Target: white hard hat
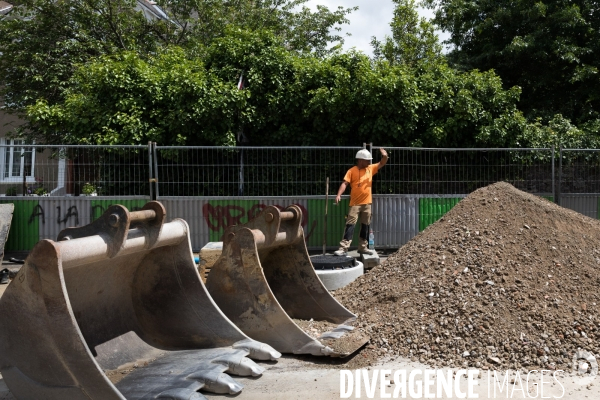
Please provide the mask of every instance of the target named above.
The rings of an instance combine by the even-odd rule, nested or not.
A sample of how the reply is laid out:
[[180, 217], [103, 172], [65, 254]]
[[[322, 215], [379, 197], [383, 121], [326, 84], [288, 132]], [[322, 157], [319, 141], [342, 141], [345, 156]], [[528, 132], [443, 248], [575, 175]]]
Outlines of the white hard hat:
[[359, 150], [356, 155], [356, 159], [372, 160], [372, 156], [370, 152], [368, 150], [364, 149], [360, 150]]

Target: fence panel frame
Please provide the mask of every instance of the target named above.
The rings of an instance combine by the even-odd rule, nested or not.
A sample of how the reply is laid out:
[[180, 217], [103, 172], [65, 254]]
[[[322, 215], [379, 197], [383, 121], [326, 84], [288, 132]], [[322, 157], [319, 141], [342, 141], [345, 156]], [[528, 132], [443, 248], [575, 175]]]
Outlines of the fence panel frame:
[[[32, 175], [25, 179], [25, 189], [32, 185], [32, 179], [44, 168], [50, 168], [50, 162], [44, 161], [43, 150], [86, 152], [92, 154], [118, 154], [112, 172], [124, 174], [113, 177], [115, 188], [136, 185], [137, 189], [132, 189], [133, 196], [123, 193], [98, 197], [88, 201], [101, 200], [137, 199], [141, 201], [185, 199], [202, 201], [209, 198], [237, 201], [253, 198], [262, 199], [271, 203], [287, 203], [294, 198], [311, 199], [310, 202], [323, 201], [329, 194], [330, 200], [334, 199], [345, 172], [355, 164], [354, 153], [361, 149], [369, 149], [374, 157], [373, 163], [379, 161], [378, 149], [382, 147], [372, 143], [364, 143], [360, 146], [330, 147], [277, 146], [273, 147], [243, 146], [238, 147], [216, 146], [160, 146], [150, 141], [147, 145], [135, 145], [115, 146], [0, 144], [0, 153], [3, 158], [9, 148], [15, 154], [29, 147], [36, 158], [32, 163]], [[541, 182], [533, 193], [552, 198], [556, 202], [592, 217], [598, 212], [600, 199], [600, 149], [537, 148], [420, 148], [383, 146], [390, 154], [388, 165], [375, 177], [374, 192], [374, 203], [388, 201], [392, 208], [399, 210], [398, 199], [411, 199], [418, 202], [425, 198], [465, 197], [471, 191], [492, 182], [474, 180], [470, 191], [436, 191], [429, 193], [424, 191], [384, 193], [378, 190], [378, 183], [395, 176], [388, 171], [401, 164], [420, 172], [427, 170], [432, 182], [440, 182], [440, 188], [449, 175], [444, 171], [448, 167], [439, 161], [441, 155], [472, 154], [473, 160], [480, 160], [491, 154], [517, 154], [521, 164], [507, 165], [499, 163], [495, 167], [501, 175], [506, 168], [532, 169], [533, 179]], [[164, 166], [160, 162], [160, 152], [165, 151], [191, 152], [200, 150], [216, 154], [220, 151], [232, 152], [239, 163], [230, 165], [236, 172], [230, 176], [236, 181], [228, 182], [238, 196], [174, 196], [162, 192], [162, 184], [169, 181]], [[248, 196], [249, 186], [269, 184], [288, 184], [296, 194]], [[398, 244], [392, 237], [406, 237], [405, 233], [400, 234], [376, 227], [376, 242], [384, 248], [392, 248]], [[453, 164], [450, 160], [449, 164], [455, 177], [487, 176], [479, 171], [469, 176], [469, 165]], [[51, 179], [57, 186], [60, 181], [59, 176], [63, 176], [63, 183], [67, 182], [68, 165], [59, 168], [59, 160], [64, 158], [54, 158], [55, 175]], [[86, 200], [75, 193], [68, 195], [62, 191], [48, 196], [59, 202]], [[268, 183], [247, 178], [252, 170], [271, 169]], [[0, 199], [4, 202], [35, 200], [29, 196], [7, 196], [0, 193]], [[326, 224], [334, 233], [328, 232], [327, 249], [332, 246], [330, 236], [335, 235], [335, 219]], [[129, 163], [117, 161], [122, 154], [123, 159], [141, 160]], [[275, 170], [283, 166], [289, 167], [284, 175]], [[13, 179], [11, 183], [19, 187], [24, 182]], [[9, 181], [0, 179], [0, 187], [6, 187]], [[491, 166], [503, 157], [490, 158]], [[300, 191], [306, 186], [313, 191], [308, 194]], [[325, 187], [326, 177], [330, 182], [327, 194]], [[338, 172], [318, 175], [322, 170]], [[5, 174], [7, 160], [0, 167]], [[289, 182], [295, 177], [294, 173], [298, 174], [298, 181]], [[46, 236], [51, 233], [43, 234], [41, 227], [38, 235]], [[269, 154], [279, 154], [271, 160]], [[27, 171], [21, 161], [23, 174]], [[197, 168], [192, 164], [183, 168]], [[122, 175], [134, 180], [123, 180]], [[55, 232], [47, 227], [44, 232]], [[102, 159], [110, 163], [110, 157]], [[347, 191], [342, 199], [347, 200]], [[49, 204], [47, 199], [38, 199]], [[80, 224], [89, 223], [80, 219]], [[328, 207], [330, 214], [334, 208]], [[593, 171], [589, 176], [586, 171]]]

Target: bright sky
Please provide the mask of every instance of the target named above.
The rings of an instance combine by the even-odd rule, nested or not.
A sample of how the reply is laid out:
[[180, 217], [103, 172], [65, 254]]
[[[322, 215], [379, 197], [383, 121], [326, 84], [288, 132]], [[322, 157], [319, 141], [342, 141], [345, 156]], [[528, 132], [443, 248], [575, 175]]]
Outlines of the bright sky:
[[[350, 24], [343, 27], [342, 33], [350, 33], [353, 35], [345, 38], [344, 50], [354, 47], [368, 55], [372, 55], [372, 49], [370, 45], [371, 37], [374, 36], [381, 40], [387, 35], [391, 35], [390, 24], [393, 15], [394, 5], [391, 0], [309, 0], [305, 5], [314, 10], [318, 4], [326, 6], [331, 10], [336, 10], [339, 5], [345, 8], [359, 6], [358, 10], [349, 15]], [[432, 11], [424, 9], [419, 9], [420, 15], [430, 19], [433, 15]], [[449, 35], [441, 32], [437, 32], [441, 40], [445, 40]]]

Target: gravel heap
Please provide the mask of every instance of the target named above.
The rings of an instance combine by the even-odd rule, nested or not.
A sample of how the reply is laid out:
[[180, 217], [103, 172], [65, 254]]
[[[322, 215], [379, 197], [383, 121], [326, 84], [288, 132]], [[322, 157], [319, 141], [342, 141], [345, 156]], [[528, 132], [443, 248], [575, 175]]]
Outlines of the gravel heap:
[[544, 199], [518, 190], [506, 183], [497, 183], [476, 191], [460, 202], [439, 221], [431, 225], [370, 272], [334, 294], [342, 303], [359, 315], [357, 326], [371, 337], [371, 345], [354, 358], [356, 366], [382, 358], [400, 355], [437, 367], [473, 367], [485, 369], [528, 369], [537, 368], [570, 370], [574, 353], [579, 348], [599, 354], [600, 323], [599, 314], [600, 294], [600, 222], [558, 206]]

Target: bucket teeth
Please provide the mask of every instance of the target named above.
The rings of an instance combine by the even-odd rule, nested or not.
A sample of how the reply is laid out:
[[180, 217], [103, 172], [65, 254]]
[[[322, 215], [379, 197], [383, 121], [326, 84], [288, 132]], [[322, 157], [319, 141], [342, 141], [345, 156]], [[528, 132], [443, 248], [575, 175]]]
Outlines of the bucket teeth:
[[308, 354], [316, 356], [329, 356], [335, 354], [334, 350], [329, 347], [324, 345], [316, 340], [312, 340], [301, 347], [294, 351], [294, 354]]
[[212, 360], [212, 363], [216, 363], [221, 364], [227, 367], [227, 372], [239, 376], [255, 376], [253, 377], [261, 376], [265, 369], [256, 364], [255, 362], [245, 356], [245, 352], [235, 352], [237, 353], [227, 354]]
[[318, 338], [321, 339], [339, 339], [345, 334], [355, 329], [354, 328], [354, 327], [346, 325], [339, 325], [339, 326], [330, 331], [324, 333]]
[[267, 361], [273, 361], [279, 359], [282, 354], [269, 345], [252, 339], [246, 339], [235, 343], [231, 346], [235, 349], [244, 349], [249, 353], [248, 357], [253, 359]]
[[204, 384], [203, 389], [210, 392], [220, 394], [228, 394], [232, 395], [241, 392], [243, 388], [243, 386], [237, 382], [227, 374], [223, 372], [220, 366], [215, 365], [213, 368], [204, 368], [188, 376], [188, 379], [194, 379]]
[[243, 386], [227, 376], [227, 374], [236, 374], [242, 376], [254, 376], [263, 372], [262, 368], [246, 357], [247, 351], [228, 347], [199, 350], [192, 350], [168, 352], [146, 367], [137, 369], [118, 382], [117, 386], [128, 400], [141, 399], [153, 399], [152, 394], [159, 393], [170, 393], [169, 388], [183, 388], [196, 391], [200, 390], [219, 393], [239, 392]]
[[252, 361], [252, 360], [245, 358], [238, 363], [234, 365], [230, 365], [230, 369], [227, 371], [235, 375], [244, 376], [251, 376], [256, 377], [260, 376], [264, 373], [265, 369]]

